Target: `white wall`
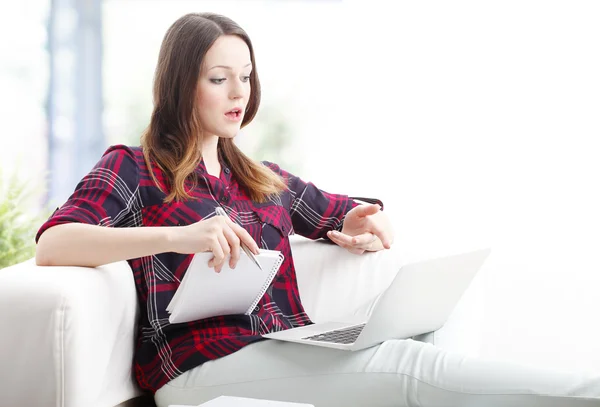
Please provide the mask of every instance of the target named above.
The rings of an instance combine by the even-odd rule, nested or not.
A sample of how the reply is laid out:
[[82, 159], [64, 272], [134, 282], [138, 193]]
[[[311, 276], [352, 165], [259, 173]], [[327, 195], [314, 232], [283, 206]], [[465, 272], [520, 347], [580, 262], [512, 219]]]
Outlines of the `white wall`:
[[351, 93], [346, 130], [327, 143], [337, 147], [338, 176], [325, 179], [332, 172], [318, 172], [330, 189], [351, 177], [344, 185], [353, 192], [384, 197], [397, 226], [398, 241], [405, 249], [409, 260], [488, 246], [493, 248], [486, 271], [489, 282], [485, 354], [559, 367], [598, 369], [600, 345], [589, 339], [600, 332], [594, 321], [600, 284], [600, 260], [597, 255], [600, 242], [599, 144], [600, 126], [600, 4], [593, 1], [467, 1], [405, 2], [393, 7], [386, 2], [353, 2], [348, 11], [354, 57], [348, 59], [348, 89]]

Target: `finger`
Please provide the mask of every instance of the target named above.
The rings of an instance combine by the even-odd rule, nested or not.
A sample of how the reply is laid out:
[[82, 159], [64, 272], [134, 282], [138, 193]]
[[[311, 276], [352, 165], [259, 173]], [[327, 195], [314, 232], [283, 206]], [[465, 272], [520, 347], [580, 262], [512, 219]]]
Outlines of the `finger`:
[[250, 234], [242, 227], [232, 222], [231, 222], [230, 226], [237, 236], [253, 253], [257, 255], [260, 253], [259, 248], [257, 244]]
[[[208, 263], [208, 267], [213, 267], [220, 262], [222, 262], [225, 257], [222, 247], [218, 239], [219, 238], [215, 238], [210, 248], [213, 254], [213, 256]], [[216, 266], [214, 271], [218, 272]]]
[[223, 249], [224, 256], [220, 262], [216, 264], [216, 271], [220, 272], [222, 270], [223, 266], [230, 256], [231, 252], [231, 248], [227, 239], [224, 234], [225, 233], [222, 233], [218, 235], [218, 239], [222, 249]]
[[380, 205], [376, 204], [370, 204], [366, 205], [361, 205], [357, 207], [357, 215], [363, 217], [371, 215], [378, 213], [381, 208]]
[[348, 247], [352, 246], [352, 237], [346, 234], [336, 231], [329, 231], [327, 235], [329, 238], [337, 244], [344, 247]]
[[327, 233], [327, 237], [335, 244], [344, 248], [348, 248], [346, 244], [339, 238], [335, 232], [330, 231]]
[[364, 249], [356, 248], [351, 248], [353, 249], [348, 249], [351, 253], [359, 255], [363, 254], [365, 251]]
[[[218, 242], [217, 246], [219, 246], [221, 250], [222, 256], [218, 257], [215, 255], [213, 262], [214, 269], [217, 273], [221, 271], [224, 264], [230, 254], [230, 249], [229, 244], [223, 233], [219, 233], [217, 236], [217, 240]], [[210, 267], [210, 261], [209, 264]]]
[[374, 234], [369, 232], [367, 232], [362, 234], [355, 236], [352, 237], [352, 245], [356, 247], [368, 249], [367, 248], [374, 242], [376, 238]]
[[328, 234], [331, 239], [336, 239], [336, 243], [348, 249], [360, 249], [364, 250], [368, 249], [374, 240], [374, 235], [368, 232], [360, 235], [355, 236], [351, 236], [340, 232], [332, 231], [330, 235]]
[[347, 235], [338, 233], [336, 237], [335, 235], [330, 236], [331, 240], [335, 243], [341, 247], [346, 249], [352, 253], [359, 254], [363, 252], [366, 248], [361, 247], [357, 247], [347, 242], [351, 242], [352, 239], [353, 238]]
[[383, 246], [387, 249], [391, 248], [391, 239], [389, 233], [380, 227], [378, 226], [372, 226], [371, 229], [372, 233], [379, 238]]
[[[345, 243], [343, 239], [345, 238], [342, 238], [336, 237], [332, 232], [328, 232], [331, 234], [330, 239], [336, 244], [354, 254], [362, 254], [365, 252], [366, 248], [362, 247], [357, 247], [350, 244]], [[351, 236], [343, 235], [350, 238], [351, 240]]]
[[232, 228], [226, 225], [223, 230], [226, 239], [230, 248], [230, 257], [229, 264], [231, 268], [235, 268], [236, 265], [239, 260], [240, 256], [240, 239], [232, 229]]

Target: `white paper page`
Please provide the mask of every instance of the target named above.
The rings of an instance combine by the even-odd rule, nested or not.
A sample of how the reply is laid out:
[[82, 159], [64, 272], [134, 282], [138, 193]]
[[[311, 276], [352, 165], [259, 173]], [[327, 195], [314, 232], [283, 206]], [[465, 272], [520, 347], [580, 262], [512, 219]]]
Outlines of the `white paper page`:
[[261, 250], [257, 257], [264, 270], [259, 269], [242, 250], [240, 259], [235, 269], [231, 269], [226, 261], [220, 273], [216, 273], [213, 268], [208, 268], [208, 263], [213, 253], [199, 253], [195, 255], [173, 299], [166, 309], [171, 313], [169, 320], [172, 324], [197, 320], [217, 315], [244, 314], [260, 292], [263, 285], [271, 283], [271, 271], [279, 261], [280, 252], [271, 250]]

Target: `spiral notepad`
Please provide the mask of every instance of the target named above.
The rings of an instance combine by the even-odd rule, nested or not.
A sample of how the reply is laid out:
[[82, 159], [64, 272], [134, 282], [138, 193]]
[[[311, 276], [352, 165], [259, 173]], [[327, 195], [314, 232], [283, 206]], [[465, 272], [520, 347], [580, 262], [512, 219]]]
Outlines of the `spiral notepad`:
[[181, 323], [203, 319], [215, 316], [252, 313], [258, 303], [271, 284], [281, 265], [284, 258], [283, 254], [279, 251], [261, 249], [257, 258], [264, 270], [259, 269], [242, 250], [236, 269], [231, 269], [226, 261], [220, 273], [216, 273], [207, 263], [213, 256], [211, 252], [195, 254], [175, 294], [166, 309], [169, 314], [169, 323]]

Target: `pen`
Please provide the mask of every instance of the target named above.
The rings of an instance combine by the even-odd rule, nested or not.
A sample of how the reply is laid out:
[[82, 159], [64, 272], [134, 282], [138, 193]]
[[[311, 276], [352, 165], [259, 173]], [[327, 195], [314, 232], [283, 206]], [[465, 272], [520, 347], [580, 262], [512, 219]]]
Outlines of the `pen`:
[[[254, 263], [258, 266], [260, 270], [264, 270], [263, 269], [255, 255], [252, 252], [243, 241], [239, 241], [242, 249]], [[217, 215], [221, 216], [225, 216], [228, 217], [227, 213], [225, 211], [222, 207], [218, 206], [217, 206], [215, 210]]]

